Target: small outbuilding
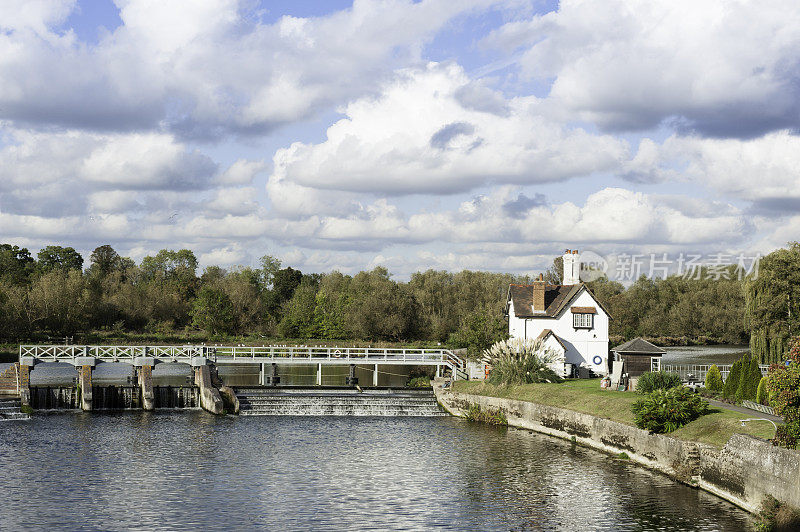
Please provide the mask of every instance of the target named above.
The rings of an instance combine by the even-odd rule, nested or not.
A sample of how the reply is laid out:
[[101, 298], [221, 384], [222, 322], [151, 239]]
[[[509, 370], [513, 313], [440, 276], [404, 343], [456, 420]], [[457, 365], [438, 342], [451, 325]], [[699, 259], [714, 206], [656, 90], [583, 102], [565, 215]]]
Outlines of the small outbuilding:
[[624, 343], [612, 349], [614, 360], [625, 362], [623, 372], [627, 373], [629, 377], [636, 377], [644, 373], [652, 371], [659, 371], [661, 366], [661, 358], [667, 351], [639, 337]]

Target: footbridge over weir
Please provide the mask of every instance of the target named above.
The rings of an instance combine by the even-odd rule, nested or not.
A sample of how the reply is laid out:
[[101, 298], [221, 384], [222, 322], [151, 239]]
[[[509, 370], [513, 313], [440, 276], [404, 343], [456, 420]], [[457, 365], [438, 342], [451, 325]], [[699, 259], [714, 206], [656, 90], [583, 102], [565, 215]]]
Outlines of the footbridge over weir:
[[[136, 369], [138, 383], [142, 390], [145, 409], [151, 401], [152, 373], [153, 366], [159, 363], [181, 363], [190, 365], [194, 370], [195, 382], [200, 388], [202, 401], [207, 394], [204, 390], [208, 389], [213, 397], [213, 375], [208, 369], [213, 366], [230, 365], [260, 365], [259, 382], [262, 386], [279, 384], [277, 366], [316, 365], [316, 385], [322, 385], [322, 366], [350, 366], [349, 384], [356, 384], [355, 366], [370, 368], [373, 375], [373, 386], [377, 386], [381, 366], [427, 366], [435, 368], [437, 377], [449, 374], [454, 380], [467, 378], [466, 361], [448, 349], [434, 349], [351, 347], [287, 346], [270, 345], [266, 346], [177, 345], [169, 346], [146, 345], [128, 346], [74, 345], [21, 345], [19, 349], [19, 367], [22, 382], [27, 383], [30, 369], [38, 362], [54, 362], [70, 364], [77, 368], [83, 410], [91, 409], [92, 369], [99, 363], [125, 363], [133, 365]], [[25, 401], [25, 391], [20, 388], [20, 396]], [[219, 390], [225, 393], [224, 386]]]

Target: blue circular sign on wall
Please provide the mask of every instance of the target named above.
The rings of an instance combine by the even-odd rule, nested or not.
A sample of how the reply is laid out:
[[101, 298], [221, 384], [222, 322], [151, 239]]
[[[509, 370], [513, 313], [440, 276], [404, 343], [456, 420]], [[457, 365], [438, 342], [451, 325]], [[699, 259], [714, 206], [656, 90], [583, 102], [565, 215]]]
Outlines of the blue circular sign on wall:
[[602, 362], [602, 358], [599, 356], [594, 356], [593, 361], [594, 364], [596, 365], [600, 365]]

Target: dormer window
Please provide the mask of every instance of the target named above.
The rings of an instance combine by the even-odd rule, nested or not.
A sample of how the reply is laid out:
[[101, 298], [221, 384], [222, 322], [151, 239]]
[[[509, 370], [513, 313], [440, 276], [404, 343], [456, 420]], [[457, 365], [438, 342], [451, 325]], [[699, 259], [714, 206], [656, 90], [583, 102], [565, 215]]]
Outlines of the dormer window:
[[573, 327], [577, 329], [592, 329], [594, 326], [594, 316], [597, 312], [595, 307], [572, 307], [571, 309], [573, 316]]

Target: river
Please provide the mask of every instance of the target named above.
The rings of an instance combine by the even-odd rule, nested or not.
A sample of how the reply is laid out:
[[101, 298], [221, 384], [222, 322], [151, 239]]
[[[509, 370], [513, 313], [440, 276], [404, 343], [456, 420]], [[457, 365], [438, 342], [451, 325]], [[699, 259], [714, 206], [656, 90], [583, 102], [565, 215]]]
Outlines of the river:
[[0, 510], [0, 530], [40, 529], [101, 530], [143, 529], [400, 530], [746, 530], [750, 517], [729, 503], [627, 462], [567, 442], [526, 431], [477, 425], [455, 418], [421, 418], [215, 417], [200, 411], [162, 413], [127, 412], [112, 414], [65, 413], [36, 416], [28, 422], [0, 422], [0, 488], [4, 497]]

